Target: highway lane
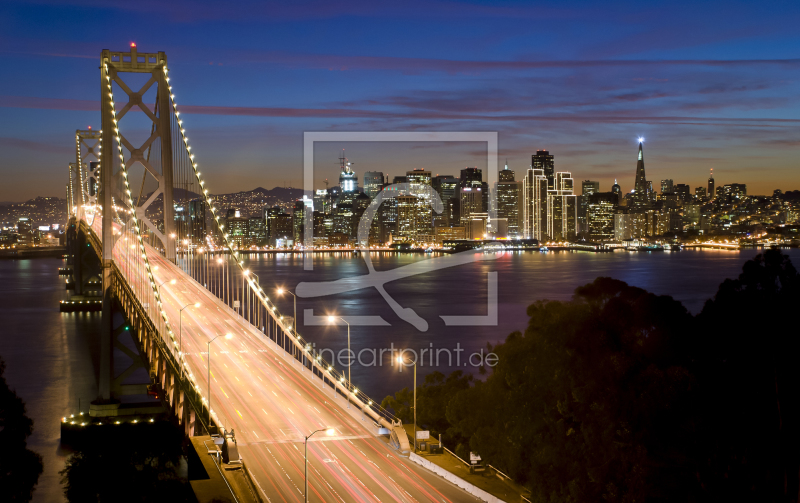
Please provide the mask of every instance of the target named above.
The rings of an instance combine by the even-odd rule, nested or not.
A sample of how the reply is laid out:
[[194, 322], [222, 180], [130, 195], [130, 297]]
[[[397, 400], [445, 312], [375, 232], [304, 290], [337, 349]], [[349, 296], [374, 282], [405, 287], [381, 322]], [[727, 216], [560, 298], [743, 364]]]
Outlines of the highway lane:
[[[178, 335], [179, 308], [199, 302], [201, 306], [185, 308], [182, 318], [182, 345], [188, 367], [205, 396], [208, 366], [207, 343], [213, 336], [230, 333], [231, 339], [219, 338], [211, 345], [212, 408], [220, 423], [228, 430], [233, 429], [246, 464], [269, 501], [303, 501], [303, 436], [315, 430], [334, 427], [333, 437], [320, 432], [309, 440], [309, 501], [369, 502], [374, 501], [418, 502], [443, 502], [478, 501], [473, 496], [402, 457], [367, 428], [374, 424], [354, 407], [348, 412], [345, 398], [335, 395], [330, 386], [321, 387], [321, 381], [265, 336], [176, 266], [149, 248], [148, 253], [157, 283], [166, 283], [161, 288], [165, 309], [173, 330]], [[115, 253], [115, 259], [126, 266], [142, 259], [137, 253]], [[117, 246], [115, 252], [124, 248]]]

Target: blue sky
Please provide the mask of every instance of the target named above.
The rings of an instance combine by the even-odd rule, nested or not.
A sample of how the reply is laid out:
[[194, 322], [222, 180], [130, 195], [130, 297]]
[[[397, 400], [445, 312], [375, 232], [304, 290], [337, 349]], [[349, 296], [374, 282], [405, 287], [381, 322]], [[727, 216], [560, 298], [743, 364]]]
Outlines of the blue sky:
[[[795, 1], [753, 2], [400, 2], [177, 2], [123, 2], [3, 2], [0, 11], [0, 123], [1, 174], [0, 201], [17, 201], [40, 195], [63, 195], [67, 163], [74, 159], [73, 130], [91, 125], [99, 129], [99, 54], [102, 49], [123, 50], [134, 40], [141, 52], [166, 51], [173, 84], [193, 146], [213, 193], [301, 183], [303, 131], [498, 131], [501, 155], [520, 174], [537, 148], [548, 148], [556, 157], [556, 170], [571, 171], [577, 180], [598, 179], [606, 190], [616, 177], [625, 191], [632, 187], [636, 160], [636, 138], [644, 135], [647, 173], [657, 187], [663, 177], [696, 187], [704, 184], [712, 166], [718, 183], [747, 183], [750, 194], [800, 188], [800, 30], [800, 3]], [[444, 175], [468, 165], [486, 166], [485, 148], [476, 144], [422, 145], [320, 144], [315, 155], [317, 180], [336, 177], [336, 152], [345, 147], [358, 172], [377, 169], [394, 175], [419, 166]]]

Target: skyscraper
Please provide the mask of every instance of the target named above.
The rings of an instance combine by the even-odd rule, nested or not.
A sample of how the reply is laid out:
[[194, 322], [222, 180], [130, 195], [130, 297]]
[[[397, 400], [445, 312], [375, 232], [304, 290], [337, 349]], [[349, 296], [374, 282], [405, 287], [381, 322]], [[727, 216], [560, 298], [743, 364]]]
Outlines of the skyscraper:
[[531, 168], [542, 170], [544, 175], [548, 181], [548, 189], [554, 189], [554, 177], [555, 173], [554, 166], [554, 156], [550, 154], [548, 150], [537, 150], [536, 154], [532, 154]]
[[597, 192], [587, 197], [588, 201], [588, 209], [587, 216], [589, 237], [594, 241], [609, 241], [614, 239], [614, 210], [616, 206], [617, 196], [612, 192], [607, 192], [603, 193]]
[[713, 177], [713, 168], [711, 168], [710, 175], [708, 179], [708, 197], [713, 200], [716, 195], [715, 190], [715, 181]]
[[548, 181], [542, 169], [529, 168], [523, 181], [523, 231], [524, 238], [542, 240], [546, 237], [547, 229], [547, 199]]
[[643, 143], [644, 139], [640, 137], [638, 148], [638, 156], [635, 179], [634, 191], [632, 199], [634, 209], [647, 208], [650, 204], [650, 195], [648, 189], [648, 181], [646, 180], [645, 167], [643, 156]]
[[521, 219], [523, 213], [522, 206], [522, 193], [523, 185], [521, 181], [515, 181], [515, 172], [509, 169], [507, 163], [504, 169], [499, 172], [499, 180], [496, 191], [497, 203], [497, 219], [507, 218], [507, 236], [513, 238], [522, 238]]
[[664, 179], [666, 180], [661, 180], [661, 192], [662, 194], [666, 193], [670, 193], [674, 192], [673, 184], [673, 180], [671, 179]]
[[588, 223], [588, 212], [589, 196], [600, 192], [600, 181], [583, 180], [581, 184], [581, 194], [578, 199], [579, 210], [578, 211], [578, 232], [589, 232]]
[[547, 190], [547, 234], [552, 239], [573, 239], [577, 233], [577, 197], [574, 193], [574, 181], [569, 172], [556, 172], [554, 179], [555, 189]]
[[[482, 196], [481, 209], [475, 211], [484, 212], [489, 210], [488, 188], [488, 184], [482, 180], [482, 170], [476, 167], [468, 167], [461, 170], [459, 182], [459, 189], [469, 188], [473, 189], [473, 191], [479, 188]], [[462, 211], [464, 208], [462, 204]]]
[[383, 172], [369, 171], [364, 173], [363, 183], [364, 189], [364, 193], [372, 199], [380, 192], [380, 188], [384, 183], [384, 176]]
[[357, 176], [351, 167], [352, 163], [344, 156], [344, 148], [340, 159], [339, 157], [341, 170], [339, 178], [339, 184], [343, 195], [354, 194], [358, 191], [358, 181]]

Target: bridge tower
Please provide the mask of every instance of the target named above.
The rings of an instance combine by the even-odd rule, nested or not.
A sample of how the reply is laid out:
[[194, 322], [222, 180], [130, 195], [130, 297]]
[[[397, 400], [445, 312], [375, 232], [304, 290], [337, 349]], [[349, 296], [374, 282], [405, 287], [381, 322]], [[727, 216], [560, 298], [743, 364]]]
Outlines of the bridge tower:
[[99, 186], [100, 168], [101, 132], [96, 130], [86, 129], [88, 130], [76, 130], [76, 167], [81, 170], [77, 175], [79, 180], [83, 181], [81, 188], [82, 198], [86, 198], [80, 203], [92, 206], [96, 206]]
[[[99, 395], [102, 400], [112, 400], [113, 361], [112, 264], [115, 235], [113, 226], [117, 203], [132, 197], [129, 191], [123, 200], [120, 171], [122, 162], [129, 169], [137, 163], [144, 167], [143, 188], [148, 175], [159, 185], [143, 204], [135, 203], [131, 209], [135, 215], [161, 242], [168, 260], [175, 262], [176, 253], [175, 240], [171, 238], [174, 228], [173, 185], [173, 164], [170, 95], [165, 70], [167, 59], [165, 52], [139, 54], [135, 44], [131, 44], [130, 52], [114, 52], [106, 49], [101, 52], [101, 131], [100, 148], [102, 153], [98, 202], [102, 209], [103, 314], [102, 321]], [[138, 107], [151, 122], [150, 135], [141, 145], [135, 146], [122, 134], [120, 124], [133, 107]], [[162, 201], [163, 228], [153, 225], [146, 211], [160, 194]], [[132, 90], [122, 77], [127, 74], [149, 74], [149, 78], [138, 91]], [[128, 102], [120, 108], [109, 101], [109, 85], [115, 86], [127, 96]], [[143, 100], [144, 95], [156, 85], [155, 103], [152, 110]], [[122, 145], [122, 149], [116, 149], [115, 141]]]

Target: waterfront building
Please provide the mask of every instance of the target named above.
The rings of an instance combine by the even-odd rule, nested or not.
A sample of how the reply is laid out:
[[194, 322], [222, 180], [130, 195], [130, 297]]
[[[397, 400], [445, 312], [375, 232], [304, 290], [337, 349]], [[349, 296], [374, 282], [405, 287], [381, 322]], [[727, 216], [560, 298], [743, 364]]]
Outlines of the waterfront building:
[[468, 226], [473, 213], [484, 213], [483, 200], [483, 194], [480, 186], [474, 187], [462, 187], [460, 190], [460, 225]]
[[275, 218], [279, 215], [283, 213], [283, 209], [279, 206], [269, 207], [264, 206], [263, 210], [263, 214], [265, 222], [265, 231], [266, 239], [271, 242], [273, 237], [273, 234], [276, 230], [275, 222]]
[[266, 239], [265, 220], [260, 216], [252, 216], [248, 219], [247, 230], [247, 241], [244, 243], [246, 247], [254, 245], [261, 246]]
[[497, 208], [497, 218], [505, 218], [507, 221], [507, 233], [508, 237], [517, 238], [522, 238], [522, 233], [521, 222], [523, 211], [523, 196], [522, 198], [523, 185], [523, 181], [515, 181], [515, 171], [508, 169], [507, 163], [504, 169], [499, 172], [499, 181], [496, 188]]
[[614, 240], [614, 212], [617, 205], [617, 195], [612, 192], [597, 192], [587, 196], [588, 203], [587, 206], [587, 221], [589, 238], [593, 241], [597, 241], [602, 242]]
[[600, 181], [584, 180], [581, 183], [581, 194], [578, 198], [578, 233], [589, 232], [588, 223], [588, 208], [589, 200], [591, 195], [600, 192]]
[[239, 210], [232, 209], [234, 210], [228, 210], [228, 217], [226, 220], [226, 233], [229, 234], [229, 239], [235, 243], [240, 248], [245, 246], [249, 246], [248, 231], [248, 218], [243, 216]]
[[270, 245], [277, 248], [289, 248], [294, 245], [293, 236], [294, 231], [293, 226], [293, 215], [286, 213], [281, 213], [274, 218], [273, 223], [274, 224], [273, 233], [270, 238]]
[[[465, 187], [481, 193], [481, 198], [480, 209], [473, 209], [472, 211], [488, 212], [489, 207], [488, 188], [488, 184], [482, 180], [482, 170], [476, 167], [468, 167], [461, 170], [459, 181], [459, 191], [463, 190]], [[461, 208], [464, 212], [463, 198]], [[462, 212], [462, 218], [465, 216]]]
[[552, 239], [558, 240], [565, 239], [573, 239], [577, 233], [577, 197], [574, 193], [573, 179], [570, 172], [556, 172], [554, 179], [555, 189], [547, 190], [547, 235]]
[[523, 234], [525, 239], [536, 239], [540, 241], [544, 240], [547, 234], [547, 214], [548, 210], [547, 201], [547, 193], [548, 181], [542, 169], [537, 169], [529, 168], [523, 181]]
[[461, 240], [466, 239], [466, 230], [464, 226], [454, 226], [450, 227], [436, 227], [435, 232], [435, 241], [440, 244], [446, 240], [454, 240], [456, 239]]
[[614, 216], [615, 220], [614, 229], [615, 240], [621, 242], [627, 240], [641, 238], [646, 236], [647, 220], [647, 215], [642, 212], [632, 212], [626, 209], [618, 208]]
[[453, 200], [458, 201], [458, 189], [459, 179], [452, 176], [446, 175], [437, 175], [431, 179], [431, 186], [438, 194], [444, 206], [444, 211], [440, 214], [433, 213], [433, 223], [434, 227], [458, 225], [459, 221], [459, 214], [457, 211], [455, 219], [451, 217]]

